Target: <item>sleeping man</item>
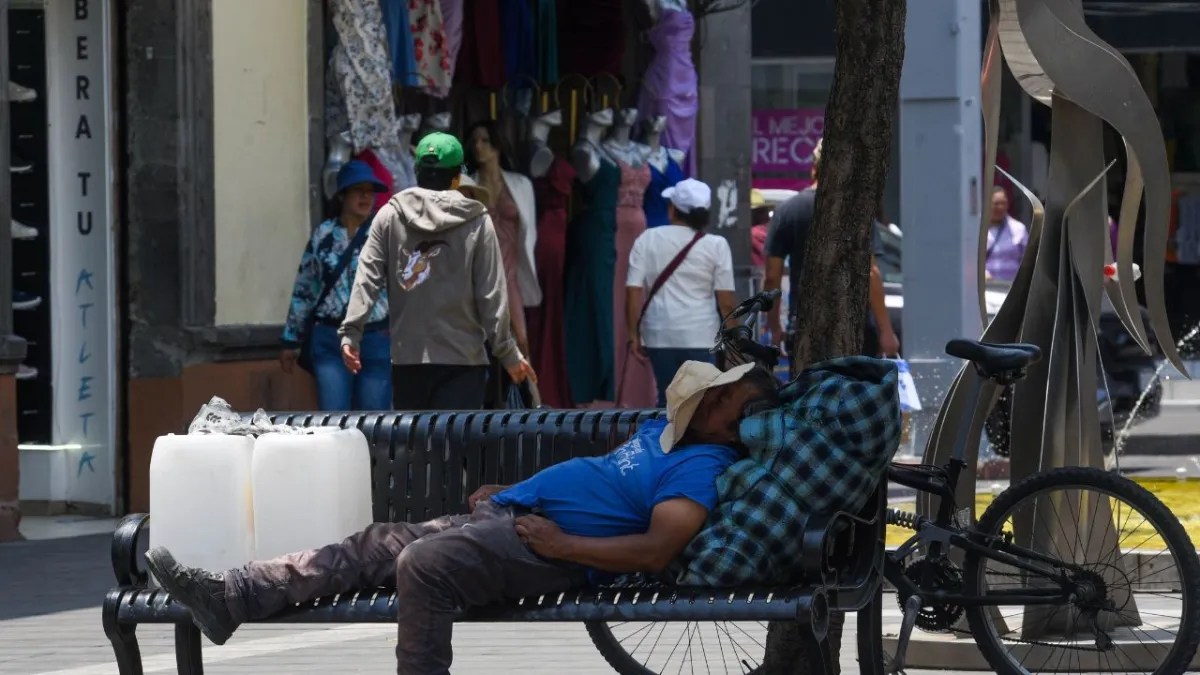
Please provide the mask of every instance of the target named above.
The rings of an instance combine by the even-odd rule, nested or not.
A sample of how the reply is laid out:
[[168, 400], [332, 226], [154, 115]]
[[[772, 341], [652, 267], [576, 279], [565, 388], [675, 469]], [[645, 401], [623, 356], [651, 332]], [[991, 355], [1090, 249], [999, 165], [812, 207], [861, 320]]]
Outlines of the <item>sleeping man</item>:
[[453, 620], [465, 609], [533, 595], [557, 593], [619, 574], [663, 571], [701, 529], [717, 500], [716, 477], [739, 458], [738, 426], [747, 411], [779, 404], [772, 375], [749, 364], [723, 373], [711, 364], [689, 361], [679, 369], [667, 391], [667, 420], [647, 421], [630, 440], [603, 457], [576, 458], [550, 467], [517, 485], [482, 487], [467, 500], [471, 514], [448, 516], [422, 523], [376, 523], [338, 543], [218, 573], [181, 565], [161, 546], [146, 553], [150, 570], [174, 599], [190, 609], [195, 623], [215, 644], [223, 644], [242, 622], [271, 616], [293, 604], [342, 593], [382, 587], [396, 589], [398, 612], [397, 672], [407, 674], [449, 673]]

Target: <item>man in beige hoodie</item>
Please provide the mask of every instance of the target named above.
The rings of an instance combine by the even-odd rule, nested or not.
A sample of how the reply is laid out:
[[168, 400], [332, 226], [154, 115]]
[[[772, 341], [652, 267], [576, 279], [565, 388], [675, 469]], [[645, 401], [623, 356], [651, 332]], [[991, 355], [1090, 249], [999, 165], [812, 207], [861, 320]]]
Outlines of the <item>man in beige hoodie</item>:
[[339, 330], [345, 364], [355, 374], [360, 368], [359, 343], [370, 309], [383, 287], [388, 289], [394, 407], [398, 410], [475, 410], [483, 407], [488, 366], [486, 343], [517, 384], [537, 377], [511, 334], [505, 274], [497, 237], [485, 206], [457, 191], [463, 160], [463, 147], [454, 136], [437, 132], [424, 137], [417, 146], [417, 186], [395, 194], [377, 214], [361, 254], [346, 317]]

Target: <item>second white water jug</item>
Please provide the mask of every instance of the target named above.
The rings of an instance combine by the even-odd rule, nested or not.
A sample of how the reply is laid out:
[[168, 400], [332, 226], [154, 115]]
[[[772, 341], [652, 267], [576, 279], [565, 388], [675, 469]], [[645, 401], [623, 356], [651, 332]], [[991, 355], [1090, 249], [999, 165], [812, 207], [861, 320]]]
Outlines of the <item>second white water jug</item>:
[[357, 429], [319, 430], [312, 435], [264, 434], [256, 440], [252, 470], [256, 553], [260, 560], [341, 541], [371, 523], [370, 453], [365, 436]]

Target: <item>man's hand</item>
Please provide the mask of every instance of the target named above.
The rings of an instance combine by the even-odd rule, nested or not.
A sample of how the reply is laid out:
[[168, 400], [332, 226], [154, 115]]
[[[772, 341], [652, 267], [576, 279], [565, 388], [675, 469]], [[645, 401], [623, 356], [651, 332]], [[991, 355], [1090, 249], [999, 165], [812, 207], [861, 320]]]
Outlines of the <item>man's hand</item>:
[[345, 366], [351, 373], [358, 374], [361, 370], [361, 363], [359, 350], [351, 345], [343, 345], [342, 350], [342, 355]]
[[881, 331], [879, 340], [881, 352], [881, 356], [886, 357], [890, 357], [899, 356], [900, 352], [900, 343], [898, 338], [894, 331]]
[[551, 559], [564, 559], [566, 536], [556, 524], [549, 520], [540, 516], [532, 515], [520, 516], [515, 521], [515, 529], [520, 539], [537, 554], [543, 557]]
[[508, 486], [500, 485], [483, 485], [470, 495], [468, 499], [468, 508], [470, 512], [474, 512], [478, 503], [482, 501], [486, 501], [503, 490], [507, 489]]
[[537, 376], [535, 371], [526, 359], [522, 358], [518, 363], [511, 366], [506, 369], [510, 377], [515, 384], [521, 384], [527, 379], [535, 383], [537, 382]]
[[286, 348], [281, 351], [279, 359], [282, 370], [286, 374], [292, 374], [299, 358], [300, 350], [298, 349]]
[[782, 348], [784, 347], [785, 337], [782, 322], [777, 316], [775, 320], [768, 320], [768, 331], [770, 335], [770, 340], [773, 346]]

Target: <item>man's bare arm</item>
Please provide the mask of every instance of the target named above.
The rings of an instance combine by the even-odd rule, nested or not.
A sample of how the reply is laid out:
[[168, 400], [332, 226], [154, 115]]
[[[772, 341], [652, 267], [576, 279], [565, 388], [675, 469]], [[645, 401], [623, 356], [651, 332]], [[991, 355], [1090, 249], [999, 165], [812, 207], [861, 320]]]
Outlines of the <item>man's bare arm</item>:
[[613, 573], [661, 572], [677, 557], [700, 530], [708, 515], [707, 508], [687, 498], [676, 498], [662, 502], [653, 509], [649, 531], [643, 534], [612, 537], [584, 537], [565, 534], [553, 522], [538, 516], [525, 516], [517, 519], [516, 528], [519, 536], [538, 554], [548, 558], [562, 560]]
[[[764, 291], [769, 291], [781, 289], [784, 266], [784, 258], [772, 257], [767, 257], [764, 282]], [[771, 332], [772, 342], [777, 346], [783, 343], [783, 330], [781, 316], [781, 302], [776, 302], [768, 314], [768, 328]]]

